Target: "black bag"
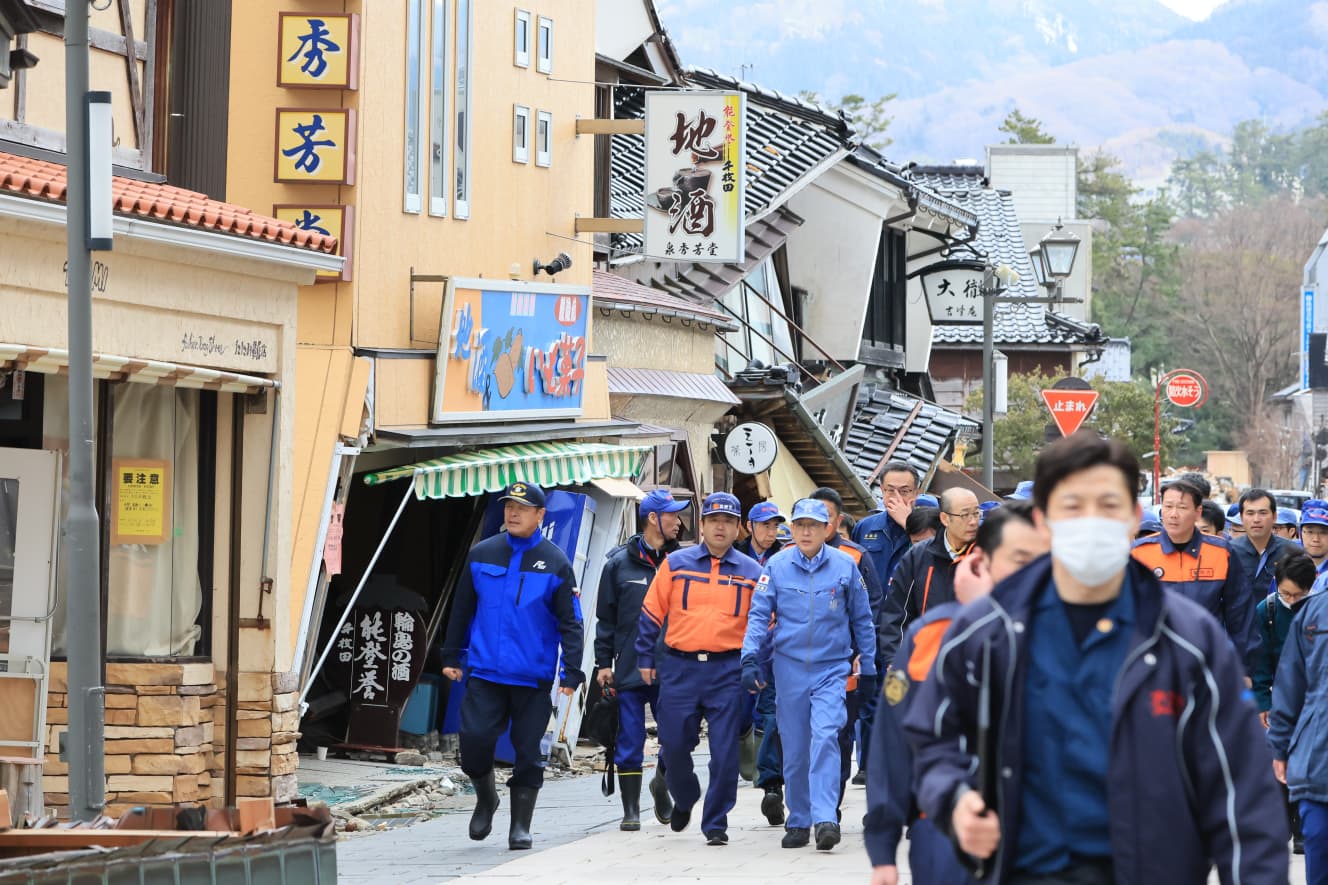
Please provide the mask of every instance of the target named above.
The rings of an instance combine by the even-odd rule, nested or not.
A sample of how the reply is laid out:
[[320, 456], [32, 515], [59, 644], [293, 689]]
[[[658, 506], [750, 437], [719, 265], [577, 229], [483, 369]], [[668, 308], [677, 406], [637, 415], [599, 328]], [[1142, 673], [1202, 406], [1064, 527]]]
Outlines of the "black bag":
[[605, 772], [600, 789], [605, 797], [613, 795], [615, 788], [615, 769], [614, 760], [619, 722], [619, 707], [617, 694], [611, 689], [604, 693], [586, 710], [581, 723], [581, 736], [600, 744], [605, 750]]

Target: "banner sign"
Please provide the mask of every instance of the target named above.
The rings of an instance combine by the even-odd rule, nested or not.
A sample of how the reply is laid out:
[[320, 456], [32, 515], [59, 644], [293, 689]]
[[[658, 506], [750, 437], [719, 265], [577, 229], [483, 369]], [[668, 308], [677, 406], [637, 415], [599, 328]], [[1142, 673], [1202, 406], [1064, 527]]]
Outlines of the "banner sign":
[[1311, 288], [1304, 288], [1302, 295], [1302, 302], [1301, 337], [1302, 341], [1300, 362], [1301, 374], [1301, 390], [1310, 390], [1310, 372], [1309, 367], [1311, 334], [1315, 331], [1315, 290]]
[[494, 280], [450, 278], [447, 284], [441, 319], [431, 422], [437, 424], [474, 420], [579, 417], [582, 413], [590, 287]]
[[745, 257], [745, 96], [740, 92], [686, 91], [654, 91], [646, 95], [646, 172], [644, 250], [646, 256], [696, 262], [741, 263]]

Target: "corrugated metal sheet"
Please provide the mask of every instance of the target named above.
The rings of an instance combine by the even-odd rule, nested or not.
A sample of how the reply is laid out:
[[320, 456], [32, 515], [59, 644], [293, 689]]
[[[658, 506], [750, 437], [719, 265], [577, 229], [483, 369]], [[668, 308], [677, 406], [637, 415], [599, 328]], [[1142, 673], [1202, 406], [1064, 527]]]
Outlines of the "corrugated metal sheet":
[[716, 375], [660, 370], [618, 367], [610, 365], [608, 371], [609, 394], [672, 397], [710, 401], [735, 405], [741, 402]]
[[[865, 481], [869, 479], [890, 447], [898, 440], [890, 459], [907, 462], [923, 477], [929, 476], [954, 440], [964, 420], [962, 416], [938, 405], [888, 388], [864, 387], [860, 392], [853, 421], [845, 436], [844, 451], [853, 468]], [[912, 422], [908, 420], [916, 407], [917, 413]]]

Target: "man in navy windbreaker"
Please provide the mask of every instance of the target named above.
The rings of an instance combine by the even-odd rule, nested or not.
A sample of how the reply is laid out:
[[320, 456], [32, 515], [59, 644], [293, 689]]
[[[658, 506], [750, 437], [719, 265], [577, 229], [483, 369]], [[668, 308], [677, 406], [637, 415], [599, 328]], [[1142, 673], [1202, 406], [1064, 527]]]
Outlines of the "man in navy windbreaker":
[[569, 696], [585, 679], [580, 669], [584, 641], [574, 573], [564, 553], [539, 532], [545, 511], [545, 491], [533, 483], [516, 482], [507, 487], [502, 496], [506, 532], [481, 541], [471, 549], [453, 595], [452, 611], [443, 647], [443, 675], [454, 681], [461, 680], [460, 654], [466, 650], [467, 683], [461, 713], [460, 744], [462, 769], [473, 781], [477, 799], [469, 830], [470, 838], [481, 841], [489, 835], [498, 801], [493, 767], [496, 742], [508, 725], [516, 758], [510, 780], [511, 819], [509, 849], [531, 848], [530, 825], [544, 770], [541, 745], [552, 712], [551, 691], [557, 672], [559, 644], [563, 654], [561, 692]]
[[905, 730], [916, 754], [915, 783], [919, 805], [980, 867], [979, 881], [1006, 883], [1065, 881], [1127, 885], [1204, 885], [1215, 863], [1222, 883], [1285, 883], [1288, 875], [1288, 832], [1260, 724], [1245, 684], [1243, 668], [1221, 625], [1181, 594], [1166, 592], [1148, 569], [1130, 558], [1131, 542], [1139, 520], [1137, 459], [1122, 444], [1085, 430], [1047, 446], [1038, 459], [1035, 478], [1035, 520], [1050, 531], [1051, 551], [961, 610], [947, 632], [932, 671], [905, 718]]

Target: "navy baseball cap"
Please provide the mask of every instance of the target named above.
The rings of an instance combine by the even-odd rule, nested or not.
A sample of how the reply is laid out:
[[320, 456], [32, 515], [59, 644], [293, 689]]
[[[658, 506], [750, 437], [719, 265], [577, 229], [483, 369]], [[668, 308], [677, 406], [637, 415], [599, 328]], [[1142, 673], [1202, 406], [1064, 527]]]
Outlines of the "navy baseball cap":
[[939, 509], [939, 500], [936, 495], [928, 494], [920, 494], [915, 497], [914, 507], [930, 507]]
[[670, 491], [659, 489], [648, 492], [640, 503], [638, 510], [639, 516], [644, 517], [651, 513], [676, 513], [690, 506], [690, 502], [685, 500], [680, 501], [675, 499]]
[[1011, 500], [1033, 500], [1033, 489], [1034, 483], [1030, 480], [1025, 480], [1018, 483], [1014, 491], [1006, 497]]
[[714, 492], [707, 496], [704, 500], [701, 514], [702, 518], [712, 515], [730, 515], [741, 519], [742, 513], [739, 501], [735, 496], [726, 492]]
[[779, 511], [778, 506], [773, 502], [766, 501], [755, 504], [749, 511], [748, 516], [748, 520], [753, 523], [764, 523], [772, 520], [787, 521], [787, 518]]
[[514, 501], [521, 504], [538, 508], [545, 508], [546, 500], [545, 492], [539, 485], [523, 482], [514, 482], [505, 489], [499, 501]]
[[1314, 525], [1328, 527], [1328, 501], [1320, 499], [1311, 499], [1304, 502], [1301, 513], [1301, 526]]
[[1239, 502], [1230, 505], [1227, 511], [1226, 516], [1227, 522], [1238, 526], [1242, 526], [1241, 515], [1241, 510]]
[[792, 514], [792, 522], [801, 519], [810, 519], [822, 523], [828, 524], [830, 520], [828, 509], [823, 501], [809, 498], [804, 498], [795, 503]]
[[1276, 526], [1298, 526], [1300, 522], [1300, 518], [1299, 514], [1294, 508], [1286, 507], [1278, 507], [1276, 517]]

